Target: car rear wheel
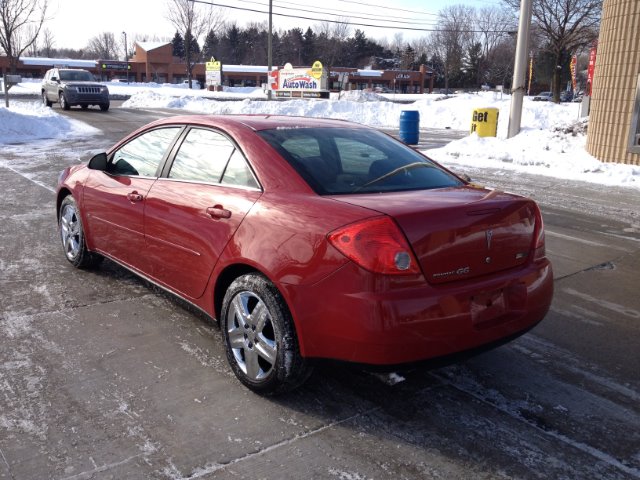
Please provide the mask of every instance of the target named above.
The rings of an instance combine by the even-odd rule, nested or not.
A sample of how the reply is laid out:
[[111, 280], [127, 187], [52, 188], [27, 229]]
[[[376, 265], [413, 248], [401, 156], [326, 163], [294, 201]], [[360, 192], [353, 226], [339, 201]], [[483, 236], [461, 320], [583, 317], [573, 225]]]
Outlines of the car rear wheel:
[[45, 107], [50, 107], [52, 106], [52, 102], [48, 100], [46, 93], [46, 92], [43, 91], [42, 93], [42, 97], [43, 105], [47, 106]]
[[232, 369], [242, 383], [256, 392], [266, 394], [275, 394], [292, 390], [304, 383], [311, 373], [311, 368], [308, 362], [300, 355], [298, 341], [290, 312], [281, 294], [273, 284], [263, 276], [258, 274], [247, 274], [236, 279], [229, 287], [224, 298], [221, 319], [221, 326], [223, 331], [227, 356]]
[[64, 110], [68, 110], [70, 109], [70, 105], [69, 105], [65, 96], [64, 93], [61, 92], [59, 95], [59, 101], [60, 107]]
[[59, 215], [59, 231], [63, 249], [66, 258], [72, 265], [78, 268], [90, 268], [96, 266], [102, 261], [103, 257], [88, 250], [86, 246], [84, 232], [79, 210], [73, 197], [69, 195], [62, 202]]

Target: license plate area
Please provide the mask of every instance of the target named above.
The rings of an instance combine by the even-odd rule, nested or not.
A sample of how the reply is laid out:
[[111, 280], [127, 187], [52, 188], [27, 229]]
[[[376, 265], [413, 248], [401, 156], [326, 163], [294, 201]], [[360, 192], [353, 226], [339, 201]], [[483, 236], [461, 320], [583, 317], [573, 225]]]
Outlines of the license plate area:
[[497, 290], [478, 293], [470, 298], [470, 310], [473, 325], [478, 328], [487, 328], [507, 320], [508, 306], [504, 288]]

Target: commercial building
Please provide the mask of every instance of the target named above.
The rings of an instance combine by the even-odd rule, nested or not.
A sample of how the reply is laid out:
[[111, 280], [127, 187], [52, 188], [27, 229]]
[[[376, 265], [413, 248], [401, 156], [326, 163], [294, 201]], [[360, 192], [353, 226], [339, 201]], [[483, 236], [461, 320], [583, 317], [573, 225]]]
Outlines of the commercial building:
[[587, 151], [602, 161], [640, 165], [640, 0], [604, 0], [601, 25], [597, 49], [591, 104], [587, 143]]
[[[133, 82], [180, 83], [187, 79], [186, 63], [172, 55], [172, 44], [164, 42], [136, 42], [134, 56], [127, 62], [108, 60], [82, 60], [29, 57], [21, 58], [17, 73], [25, 78], [42, 78], [49, 68], [58, 67], [85, 68], [104, 81], [116, 79], [123, 80], [127, 78]], [[329, 85], [331, 89], [359, 90], [366, 89], [407, 93], [418, 93], [431, 92], [433, 88], [433, 71], [423, 65], [419, 71], [407, 70], [382, 70], [333, 67], [329, 74]], [[235, 65], [222, 65], [223, 84], [227, 86], [235, 86], [258, 87], [267, 83], [268, 70], [267, 66]], [[193, 78], [199, 81], [200, 85], [205, 85], [205, 63], [197, 63], [193, 69]], [[4, 73], [10, 71], [6, 57], [0, 57], [0, 72]]]

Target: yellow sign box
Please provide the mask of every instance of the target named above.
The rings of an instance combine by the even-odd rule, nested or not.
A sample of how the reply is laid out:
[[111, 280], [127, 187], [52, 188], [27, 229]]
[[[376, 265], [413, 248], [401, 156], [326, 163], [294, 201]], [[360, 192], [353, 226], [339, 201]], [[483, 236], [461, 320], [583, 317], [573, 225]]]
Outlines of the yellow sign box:
[[311, 76], [316, 79], [320, 79], [322, 77], [323, 73], [323, 66], [321, 62], [319, 61], [315, 61], [312, 66], [311, 71]]

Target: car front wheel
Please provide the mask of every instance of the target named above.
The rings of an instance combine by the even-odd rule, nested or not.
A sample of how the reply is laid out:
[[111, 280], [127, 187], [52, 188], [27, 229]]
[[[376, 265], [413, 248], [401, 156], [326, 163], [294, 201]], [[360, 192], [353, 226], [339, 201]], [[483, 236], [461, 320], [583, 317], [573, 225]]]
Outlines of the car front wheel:
[[227, 356], [232, 369], [241, 382], [254, 391], [265, 394], [275, 394], [292, 390], [301, 385], [309, 377], [311, 370], [309, 363], [300, 355], [298, 342], [291, 314], [281, 294], [273, 284], [263, 276], [258, 274], [247, 274], [236, 279], [227, 290], [223, 302], [221, 321]]
[[52, 102], [48, 100], [46, 92], [43, 91], [42, 94], [42, 99], [43, 105], [47, 106], [45, 107], [50, 107], [52, 106]]
[[68, 110], [70, 109], [70, 105], [69, 105], [65, 96], [64, 93], [61, 92], [59, 95], [59, 101], [60, 107], [64, 110]]
[[69, 195], [62, 202], [59, 215], [59, 231], [64, 253], [68, 261], [74, 266], [78, 268], [90, 268], [96, 266], [102, 261], [103, 257], [88, 250], [86, 245], [84, 232], [79, 210], [73, 197]]

